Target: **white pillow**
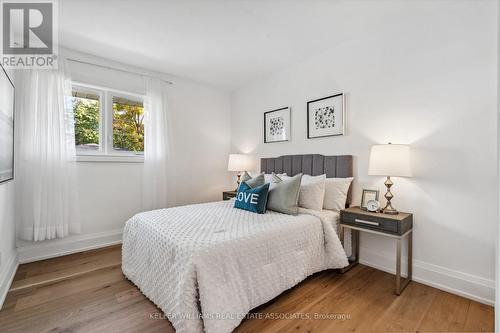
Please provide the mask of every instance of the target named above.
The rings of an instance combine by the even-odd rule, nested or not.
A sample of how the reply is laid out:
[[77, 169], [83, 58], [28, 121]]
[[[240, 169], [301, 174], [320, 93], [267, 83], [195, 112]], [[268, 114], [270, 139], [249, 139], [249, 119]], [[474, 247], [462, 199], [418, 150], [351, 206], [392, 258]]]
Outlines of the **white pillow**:
[[309, 209], [321, 211], [323, 208], [324, 199], [325, 195], [325, 191], [326, 175], [324, 174], [319, 176], [315, 176], [303, 175], [300, 188], [298, 206]]
[[352, 177], [347, 178], [326, 178], [325, 194], [323, 206], [324, 209], [334, 210], [339, 211], [345, 208], [348, 190], [353, 179]]

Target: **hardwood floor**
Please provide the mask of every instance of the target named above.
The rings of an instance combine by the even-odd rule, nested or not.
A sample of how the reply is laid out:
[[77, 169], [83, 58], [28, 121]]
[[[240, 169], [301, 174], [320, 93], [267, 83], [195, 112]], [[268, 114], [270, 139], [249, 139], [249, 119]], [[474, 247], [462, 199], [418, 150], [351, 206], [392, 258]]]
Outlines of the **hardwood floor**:
[[[494, 311], [491, 307], [414, 282], [398, 297], [393, 294], [393, 276], [366, 266], [358, 265], [343, 275], [335, 271], [326, 271], [312, 276], [268, 303], [254, 310], [244, 322], [237, 328], [235, 332], [320, 332], [375, 331], [382, 332], [463, 331], [468, 332], [493, 331]], [[121, 274], [121, 248], [116, 246], [37, 262], [20, 266], [0, 314], [0, 332], [175, 332], [170, 323], [162, 318], [162, 312], [140, 293], [138, 289]]]

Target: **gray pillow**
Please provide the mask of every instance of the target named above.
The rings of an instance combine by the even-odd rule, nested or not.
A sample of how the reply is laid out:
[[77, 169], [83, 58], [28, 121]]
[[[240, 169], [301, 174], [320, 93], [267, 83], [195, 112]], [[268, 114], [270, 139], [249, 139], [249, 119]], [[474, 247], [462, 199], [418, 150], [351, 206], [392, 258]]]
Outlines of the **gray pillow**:
[[293, 215], [298, 215], [298, 200], [302, 175], [301, 173], [297, 175], [290, 178], [277, 183], [269, 190], [268, 196], [267, 209], [286, 214]]
[[251, 178], [246, 172], [241, 176], [240, 180], [240, 184], [244, 182], [249, 186], [252, 188], [255, 188], [261, 186], [265, 184], [265, 181], [264, 174], [259, 174], [258, 176]]
[[240, 183], [243, 182], [244, 182], [251, 179], [252, 178], [247, 171], [243, 171], [245, 172], [240, 176]]

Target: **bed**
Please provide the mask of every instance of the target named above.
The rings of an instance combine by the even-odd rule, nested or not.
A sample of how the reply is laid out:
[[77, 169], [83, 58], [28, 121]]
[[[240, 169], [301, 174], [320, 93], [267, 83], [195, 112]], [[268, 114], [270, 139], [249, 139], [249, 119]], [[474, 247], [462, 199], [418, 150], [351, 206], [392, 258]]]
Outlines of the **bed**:
[[[178, 332], [231, 332], [245, 317], [250, 310], [269, 301], [314, 273], [327, 269], [340, 268], [348, 266], [348, 260], [337, 235], [338, 213], [333, 211], [315, 211], [301, 208], [297, 216], [287, 215], [271, 211], [259, 214], [233, 208], [233, 201], [222, 201], [157, 210], [137, 214], [126, 223], [123, 236], [122, 267], [124, 275], [140, 288], [142, 293], [159, 307]], [[261, 159], [261, 171], [294, 174], [301, 172], [313, 175], [325, 174], [329, 177], [352, 177], [352, 156], [295, 155]]]

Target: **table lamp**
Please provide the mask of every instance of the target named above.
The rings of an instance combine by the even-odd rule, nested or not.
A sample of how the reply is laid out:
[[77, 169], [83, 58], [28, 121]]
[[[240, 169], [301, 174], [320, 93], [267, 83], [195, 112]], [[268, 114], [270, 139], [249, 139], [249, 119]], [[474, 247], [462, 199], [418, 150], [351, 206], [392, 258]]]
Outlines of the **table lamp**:
[[390, 190], [393, 183], [390, 177], [392, 176], [401, 177], [411, 177], [410, 158], [410, 148], [408, 145], [398, 144], [390, 144], [378, 145], [371, 146], [368, 175], [387, 176], [387, 179], [384, 184], [387, 188], [387, 193], [384, 195], [388, 202], [382, 211], [386, 214], [398, 214], [397, 210], [393, 208], [391, 201], [394, 197]]
[[238, 188], [240, 181], [240, 179], [242, 172], [246, 171], [252, 167], [252, 160], [250, 156], [249, 155], [241, 154], [231, 154], [229, 155], [228, 166], [228, 171], [238, 172], [237, 179], [237, 188]]

